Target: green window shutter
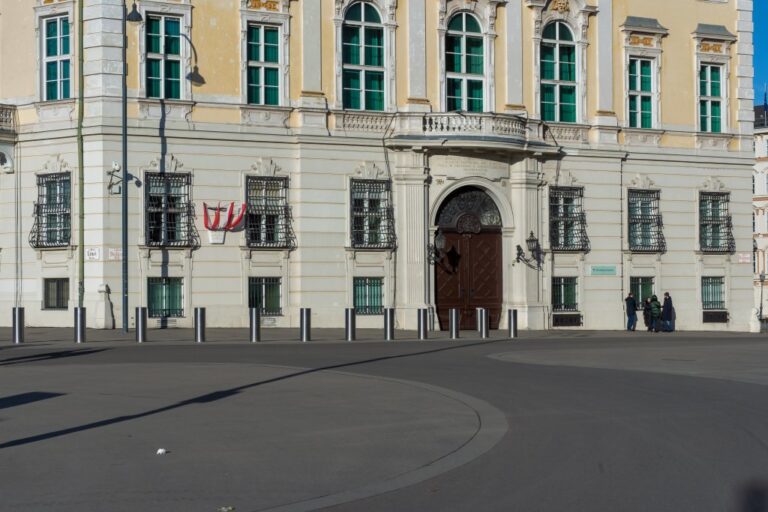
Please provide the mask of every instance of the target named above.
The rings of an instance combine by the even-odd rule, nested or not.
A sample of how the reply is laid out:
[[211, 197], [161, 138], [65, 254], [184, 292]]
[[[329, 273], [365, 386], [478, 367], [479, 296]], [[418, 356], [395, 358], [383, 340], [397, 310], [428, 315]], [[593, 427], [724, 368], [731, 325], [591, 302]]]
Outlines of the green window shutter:
[[651, 61], [645, 60], [641, 60], [640, 63], [641, 78], [640, 83], [640, 90], [644, 92], [652, 92], [652, 74]]
[[54, 57], [58, 55], [58, 20], [56, 19], [46, 20], [45, 29], [46, 34], [45, 39], [45, 51], [46, 57]]
[[483, 82], [476, 80], [467, 80], [467, 110], [471, 112], [483, 112]]
[[638, 112], [639, 114], [638, 106], [638, 95], [629, 95], [629, 124], [631, 128], [638, 128]]
[[183, 308], [182, 278], [169, 278], [168, 295], [168, 309], [175, 315], [182, 316]]
[[541, 47], [541, 75], [543, 80], [555, 80], [555, 47], [544, 43]]
[[465, 31], [473, 33], [480, 33], [481, 31], [480, 26], [477, 21], [473, 16], [464, 13], [465, 21]]
[[711, 132], [716, 133], [721, 133], [721, 101], [711, 101], [711, 117], [710, 121], [711, 125], [710, 128]]
[[153, 53], [157, 54], [161, 53], [161, 19], [156, 17], [148, 17], [147, 20], [146, 45], [148, 53]]
[[541, 103], [542, 117], [543, 121], [556, 121], [556, 86], [548, 84], [542, 84], [541, 88], [542, 92], [542, 99]]
[[264, 306], [267, 312], [278, 315], [281, 310], [280, 297], [280, 280], [270, 280], [265, 286], [265, 295]]
[[181, 54], [180, 20], [177, 18], [165, 18], [165, 46], [164, 50], [166, 55], [172, 55], [176, 56]]
[[448, 30], [453, 31], [463, 31], [464, 27], [463, 23], [463, 19], [464, 19], [462, 14], [458, 14], [451, 19], [448, 26]]
[[446, 82], [447, 86], [447, 111], [456, 111], [463, 110], [462, 99], [463, 95], [462, 93], [463, 85], [461, 79], [448, 78]]
[[376, 23], [381, 23], [381, 19], [376, 10], [372, 5], [365, 3], [364, 8], [365, 22]]
[[352, 70], [345, 70], [343, 73], [343, 107], [347, 109], [361, 109], [361, 82], [360, 71]]
[[553, 40], [557, 39], [557, 23], [552, 23], [547, 25], [544, 30], [542, 36], [544, 39], [548, 39]]
[[466, 40], [466, 66], [465, 71], [466, 73], [482, 75], [484, 71], [483, 40], [481, 38], [467, 37]]
[[248, 60], [253, 61], [261, 61], [261, 26], [252, 25], [248, 27], [247, 42], [247, 46]]
[[360, 27], [344, 26], [342, 30], [342, 38], [343, 46], [342, 53], [343, 63], [348, 64], [357, 65], [361, 64], [360, 57]]
[[560, 86], [560, 122], [576, 122], [576, 96], [575, 87], [571, 86]]
[[641, 127], [647, 129], [652, 128], [652, 98], [649, 96], [641, 96]]
[[365, 29], [365, 65], [370, 66], [383, 66], [383, 30], [378, 28], [371, 28], [369, 27]]
[[713, 97], [721, 97], [721, 70], [720, 66], [710, 66], [710, 91], [709, 95]]
[[709, 96], [709, 92], [707, 72], [707, 66], [701, 66], [699, 74], [700, 86], [700, 92], [701, 96]]
[[264, 62], [277, 63], [279, 62], [279, 32], [277, 28], [269, 27], [264, 27]]
[[366, 83], [365, 104], [366, 110], [380, 111], [384, 110], [384, 75], [380, 72], [367, 71], [365, 74]]
[[179, 61], [167, 60], [165, 63], [165, 99], [181, 99], [181, 66]]
[[361, 3], [356, 3], [349, 8], [346, 13], [345, 18], [346, 20], [355, 21], [362, 21], [362, 16]]
[[61, 99], [70, 99], [70, 60], [60, 61], [61, 73]]
[[248, 85], [247, 98], [249, 104], [261, 104], [261, 94], [260, 79], [261, 69], [260, 67], [250, 66], [247, 71]]
[[708, 114], [708, 102], [705, 100], [700, 100], [700, 131], [705, 132], [709, 131]]
[[161, 78], [162, 74], [161, 69], [162, 61], [157, 59], [147, 59], [147, 82], [146, 86], [147, 90], [147, 96], [151, 98], [158, 98], [162, 97], [162, 87]]
[[67, 17], [62, 17], [64, 18], [60, 18], [61, 26], [60, 51], [59, 55], [68, 55], [70, 52], [70, 35], [68, 19]]

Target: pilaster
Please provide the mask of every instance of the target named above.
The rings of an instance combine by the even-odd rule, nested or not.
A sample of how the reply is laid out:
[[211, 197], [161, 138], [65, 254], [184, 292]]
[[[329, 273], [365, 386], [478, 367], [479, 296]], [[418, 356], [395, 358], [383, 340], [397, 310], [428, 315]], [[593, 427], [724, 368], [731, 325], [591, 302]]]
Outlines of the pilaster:
[[408, 111], [429, 111], [429, 103], [427, 99], [426, 78], [427, 67], [426, 62], [426, 11], [425, 0], [410, 0], [407, 4], [408, 22]]

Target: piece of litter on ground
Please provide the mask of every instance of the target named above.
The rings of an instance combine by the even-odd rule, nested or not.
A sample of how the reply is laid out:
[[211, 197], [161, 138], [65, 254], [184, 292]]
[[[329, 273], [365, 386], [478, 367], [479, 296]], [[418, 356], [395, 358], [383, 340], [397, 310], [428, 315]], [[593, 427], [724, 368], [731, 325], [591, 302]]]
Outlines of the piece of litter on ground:
[[170, 452], [167, 451], [169, 450], [163, 449], [165, 448], [161, 448], [157, 450], [156, 455], [165, 455]]
[[233, 512], [235, 511], [235, 507], [231, 506], [224, 506], [226, 507], [221, 507], [216, 511], [219, 512]]

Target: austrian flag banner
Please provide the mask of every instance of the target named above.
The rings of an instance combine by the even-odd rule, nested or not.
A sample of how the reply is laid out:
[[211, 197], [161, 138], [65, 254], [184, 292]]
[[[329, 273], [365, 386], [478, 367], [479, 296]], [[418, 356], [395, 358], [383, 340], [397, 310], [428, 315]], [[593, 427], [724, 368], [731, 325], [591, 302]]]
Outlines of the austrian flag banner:
[[[204, 227], [208, 232], [210, 244], [223, 244], [225, 239], [226, 232], [236, 231], [242, 223], [246, 210], [246, 204], [242, 203], [237, 214], [235, 212], [235, 203], [233, 200], [227, 208], [222, 208], [220, 201], [216, 207], [209, 207], [207, 203], [203, 203], [203, 209]], [[221, 213], [226, 210], [226, 221], [222, 223]], [[213, 219], [210, 218], [210, 210], [214, 211]]]

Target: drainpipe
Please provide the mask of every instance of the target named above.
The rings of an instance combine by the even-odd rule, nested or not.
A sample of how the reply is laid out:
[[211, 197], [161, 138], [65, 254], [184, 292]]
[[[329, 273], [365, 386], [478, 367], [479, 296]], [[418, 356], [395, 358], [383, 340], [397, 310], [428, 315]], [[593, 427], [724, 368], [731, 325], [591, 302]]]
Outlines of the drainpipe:
[[84, 0], [78, 0], [78, 27], [77, 31], [78, 37], [78, 110], [77, 133], [78, 166], [79, 170], [78, 177], [78, 294], [78, 307], [82, 308], [84, 299], [84, 258], [85, 254], [84, 241], [84, 151], [83, 130], [84, 108]]

